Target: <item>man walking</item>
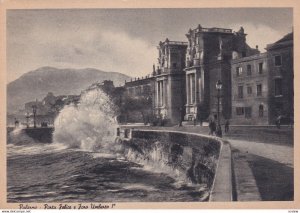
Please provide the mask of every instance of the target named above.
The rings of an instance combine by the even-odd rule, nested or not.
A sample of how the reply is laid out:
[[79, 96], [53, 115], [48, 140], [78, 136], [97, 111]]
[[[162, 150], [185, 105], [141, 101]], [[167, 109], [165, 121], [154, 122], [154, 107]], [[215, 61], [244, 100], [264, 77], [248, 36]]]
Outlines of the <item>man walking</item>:
[[229, 126], [230, 124], [228, 118], [225, 123], [225, 133], [228, 133], [229, 131]]

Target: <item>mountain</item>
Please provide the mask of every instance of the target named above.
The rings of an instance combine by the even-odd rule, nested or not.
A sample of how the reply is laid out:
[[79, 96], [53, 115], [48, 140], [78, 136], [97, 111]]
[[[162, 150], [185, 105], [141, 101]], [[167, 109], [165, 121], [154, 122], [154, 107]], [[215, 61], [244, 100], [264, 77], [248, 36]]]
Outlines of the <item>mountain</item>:
[[59, 69], [52, 67], [42, 67], [40, 68], [29, 72], [23, 75], [15, 81], [11, 82], [7, 85], [7, 109], [8, 113], [12, 113], [17, 111], [18, 109], [23, 108], [25, 103], [36, 99], [40, 100], [46, 96], [48, 92], [53, 92], [54, 95], [72, 95], [79, 94], [85, 89], [93, 83], [97, 82], [101, 82], [105, 80], [112, 80], [115, 86], [123, 85], [125, 81], [130, 79], [130, 77], [126, 75], [120, 73], [114, 72], [107, 72], [95, 69], [90, 68], [82, 69]]

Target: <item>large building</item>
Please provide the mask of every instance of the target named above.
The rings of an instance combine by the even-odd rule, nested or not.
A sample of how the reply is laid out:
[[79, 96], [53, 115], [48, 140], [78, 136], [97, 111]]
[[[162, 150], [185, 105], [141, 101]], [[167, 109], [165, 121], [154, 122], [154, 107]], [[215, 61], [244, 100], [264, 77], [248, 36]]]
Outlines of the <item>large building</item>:
[[[260, 53], [257, 46], [253, 50], [246, 42], [246, 35], [242, 26], [236, 33], [232, 29], [220, 28], [204, 28], [200, 25], [194, 29], [190, 29], [186, 35], [187, 42], [165, 40], [159, 43], [158, 50], [158, 61], [157, 66], [153, 65], [153, 72], [148, 77], [125, 83], [125, 87], [128, 95], [132, 97], [151, 97], [152, 116], [173, 124], [177, 124], [181, 121], [206, 121], [209, 117], [218, 115], [217, 110], [219, 105], [220, 119], [231, 119], [233, 124], [248, 124], [252, 125], [273, 124], [279, 115], [291, 119], [293, 114], [293, 33], [289, 34], [275, 43], [268, 45], [265, 53]], [[223, 82], [220, 92], [220, 104], [218, 104], [218, 91], [215, 84], [219, 81]]]

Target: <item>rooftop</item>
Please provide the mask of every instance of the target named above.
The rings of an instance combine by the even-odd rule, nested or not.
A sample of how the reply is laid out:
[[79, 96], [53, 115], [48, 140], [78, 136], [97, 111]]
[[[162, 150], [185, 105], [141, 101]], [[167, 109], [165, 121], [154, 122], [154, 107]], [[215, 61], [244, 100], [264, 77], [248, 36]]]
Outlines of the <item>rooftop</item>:
[[282, 38], [275, 42], [271, 44], [268, 44], [266, 48], [267, 50], [274, 49], [279, 47], [283, 47], [289, 45], [291, 45], [293, 42], [293, 32], [290, 33], [286, 35]]
[[159, 44], [160, 46], [163, 45], [167, 45], [165, 44], [172, 45], [187, 46], [188, 44], [188, 42], [176, 41], [170, 41], [167, 37], [166, 40], [164, 42], [160, 42]]
[[264, 53], [255, 54], [250, 56], [234, 59], [232, 59], [231, 62], [233, 64], [241, 63], [242, 62], [251, 61], [263, 58], [266, 58], [267, 57], [267, 53], [266, 52]]
[[197, 28], [193, 29], [195, 30], [190, 29], [188, 33], [191, 34], [191, 32], [196, 32], [194, 33], [203, 32], [208, 32], [217, 33], [215, 32], [220, 33], [229, 33], [229, 34], [233, 33], [232, 30], [233, 29], [225, 28], [219, 28], [215, 27], [209, 28], [204, 28], [199, 24]]

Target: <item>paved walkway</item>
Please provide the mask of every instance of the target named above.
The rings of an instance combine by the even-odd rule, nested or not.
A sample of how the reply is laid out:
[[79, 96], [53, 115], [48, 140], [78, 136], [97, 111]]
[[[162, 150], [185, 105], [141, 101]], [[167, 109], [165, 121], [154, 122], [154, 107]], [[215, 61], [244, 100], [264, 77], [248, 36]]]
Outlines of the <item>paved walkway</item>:
[[286, 146], [282, 145], [269, 144], [263, 143], [251, 142], [243, 140], [226, 139], [230, 142], [230, 143], [232, 147], [237, 149], [245, 153], [256, 155], [276, 161], [290, 167], [293, 167], [294, 162], [293, 151], [293, 147]]
[[294, 182], [293, 173], [294, 175], [293, 166], [293, 148], [289, 146], [271, 144], [261, 143], [251, 141], [228, 139], [231, 145], [232, 149], [233, 166], [234, 170], [233, 174], [235, 183], [235, 194], [234, 199], [238, 201], [257, 201], [261, 200], [268, 201], [277, 201], [292, 200], [294, 196]]

